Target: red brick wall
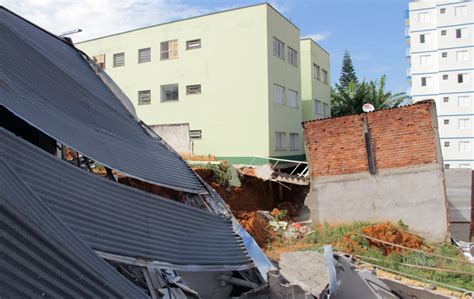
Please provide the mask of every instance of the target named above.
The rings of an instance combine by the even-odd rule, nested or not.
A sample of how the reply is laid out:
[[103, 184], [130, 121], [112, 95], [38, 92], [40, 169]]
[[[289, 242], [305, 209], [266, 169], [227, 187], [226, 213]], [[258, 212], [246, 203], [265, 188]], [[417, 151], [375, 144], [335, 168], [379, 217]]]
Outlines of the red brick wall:
[[364, 117], [367, 117], [368, 126], [372, 141], [375, 164], [377, 170], [419, 165], [437, 162], [437, 142], [432, 124], [431, 106], [433, 102], [426, 102], [418, 104], [387, 110], [381, 110], [366, 114], [354, 115], [307, 122], [303, 123], [307, 150], [307, 158], [310, 164], [312, 176], [321, 176], [347, 174], [362, 172], [368, 172], [367, 154], [363, 132], [363, 125]]

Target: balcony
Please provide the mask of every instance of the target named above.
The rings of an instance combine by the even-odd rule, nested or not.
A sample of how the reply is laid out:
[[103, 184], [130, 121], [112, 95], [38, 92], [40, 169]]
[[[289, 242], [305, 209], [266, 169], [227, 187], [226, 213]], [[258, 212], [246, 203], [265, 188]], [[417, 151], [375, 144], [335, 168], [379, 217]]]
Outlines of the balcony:
[[410, 47], [406, 48], [406, 52], [405, 50], [406, 54], [406, 57], [410, 57], [411, 55], [411, 48]]
[[409, 37], [410, 35], [410, 29], [411, 28], [407, 27], [405, 29], [405, 38]]

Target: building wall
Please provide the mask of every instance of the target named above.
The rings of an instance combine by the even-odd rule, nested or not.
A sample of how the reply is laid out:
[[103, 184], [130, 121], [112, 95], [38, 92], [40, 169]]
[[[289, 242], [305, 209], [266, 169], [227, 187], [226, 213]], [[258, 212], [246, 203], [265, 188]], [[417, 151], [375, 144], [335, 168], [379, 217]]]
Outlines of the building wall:
[[[409, 3], [409, 7], [406, 34], [409, 47], [407, 54], [410, 65], [407, 75], [411, 83], [410, 94], [414, 102], [433, 98], [437, 105], [439, 127], [444, 163], [448, 168], [474, 168], [474, 162], [474, 62], [474, 3], [470, 1], [439, 1], [433, 0], [421, 2], [415, 1]], [[456, 15], [456, 7], [466, 6], [466, 16]], [[459, 51], [466, 51], [467, 59], [463, 61], [458, 61], [457, 56]], [[462, 83], [458, 83], [457, 76], [462, 73], [468, 74], [468, 78]], [[462, 28], [464, 31], [461, 38], [456, 38], [456, 30]], [[430, 35], [426, 42], [421, 44], [420, 35]], [[459, 122], [468, 121], [469, 127], [463, 129]], [[427, 86], [422, 86], [422, 78], [428, 78]], [[422, 59], [429, 59], [429, 62], [422, 63]], [[428, 21], [424, 16], [429, 16]]]
[[[330, 83], [330, 54], [327, 52], [311, 39], [303, 39], [300, 41], [301, 61], [301, 70], [303, 117], [303, 121], [322, 118], [330, 116], [330, 96], [331, 92]], [[314, 63], [320, 67], [320, 77], [316, 79], [313, 70]], [[322, 70], [326, 70], [328, 74], [327, 82], [324, 82], [322, 75]], [[315, 110], [315, 100], [321, 101], [321, 106], [319, 111]], [[323, 113], [323, 103], [327, 104], [329, 108], [326, 114]]]
[[[299, 29], [292, 24], [268, 4], [261, 4], [154, 26], [87, 41], [76, 45], [91, 57], [100, 54], [106, 54], [106, 71], [132, 101], [139, 117], [149, 125], [189, 123], [190, 130], [202, 130], [202, 138], [193, 140], [195, 154], [211, 154], [219, 157], [234, 159], [258, 155], [263, 156], [300, 156], [304, 153], [302, 143], [301, 121], [302, 117], [301, 106], [297, 109], [275, 103], [273, 84], [276, 82], [301, 94], [299, 68], [289, 64], [286, 50], [284, 61], [273, 55], [273, 35], [285, 42], [285, 48], [289, 45], [299, 53]], [[275, 131], [287, 132], [286, 146], [288, 146], [288, 132], [300, 133], [299, 150], [275, 151]], [[178, 59], [160, 60], [160, 42], [178, 39]], [[160, 102], [160, 85], [179, 83], [179, 101]], [[151, 105], [138, 105], [138, 90], [151, 90]], [[151, 62], [138, 63], [138, 49], [151, 47]], [[113, 53], [125, 52], [125, 67], [113, 67], [112, 62]], [[201, 95], [186, 95], [186, 85], [201, 84]], [[201, 49], [186, 50], [186, 40], [201, 39]]]
[[[300, 36], [299, 29], [292, 24], [283, 19], [279, 13], [270, 7], [267, 7], [267, 35], [268, 59], [268, 90], [269, 96], [268, 101], [269, 105], [268, 116], [269, 114], [270, 142], [269, 152], [271, 156], [280, 157], [300, 156], [304, 153], [303, 144], [303, 139], [301, 126], [302, 116], [300, 71], [301, 63], [299, 56], [300, 52]], [[285, 43], [285, 55], [284, 60], [279, 58], [273, 54], [273, 38], [275, 37]], [[275, 92], [274, 83], [285, 87], [285, 104], [280, 104], [275, 101]], [[276, 150], [276, 136], [275, 132], [286, 132], [286, 137], [284, 150]], [[298, 92], [298, 99], [297, 108], [290, 107], [288, 101], [288, 95], [289, 89]], [[298, 149], [292, 151], [289, 147], [289, 133], [298, 133]], [[291, 65], [288, 60], [288, 46], [297, 51], [297, 66]]]
[[451, 169], [445, 170], [446, 186], [446, 190], [448, 202], [448, 206], [450, 225], [450, 233], [453, 238], [468, 242], [472, 241], [471, 239], [474, 235], [471, 235], [472, 219], [472, 207], [474, 203], [472, 200], [472, 179], [473, 177], [472, 170], [464, 169]]
[[[311, 212], [311, 218], [314, 223], [349, 223], [355, 221], [368, 221], [375, 222], [386, 221], [397, 222], [401, 220], [418, 233], [427, 238], [437, 241], [443, 240], [447, 234], [447, 207], [444, 183], [444, 176], [436, 122], [436, 111], [434, 102], [424, 102], [419, 104], [369, 113], [305, 122], [304, 127], [308, 161], [311, 171], [311, 188], [305, 202]], [[376, 170], [374, 174], [369, 173], [368, 153], [364, 134], [366, 126], [370, 134], [372, 153]], [[430, 217], [419, 217], [423, 212], [430, 210]]]
[[193, 140], [190, 138], [189, 131], [189, 124], [168, 124], [164, 125], [156, 125], [149, 127], [157, 134], [169, 145], [177, 152], [182, 155], [188, 155], [192, 153]]

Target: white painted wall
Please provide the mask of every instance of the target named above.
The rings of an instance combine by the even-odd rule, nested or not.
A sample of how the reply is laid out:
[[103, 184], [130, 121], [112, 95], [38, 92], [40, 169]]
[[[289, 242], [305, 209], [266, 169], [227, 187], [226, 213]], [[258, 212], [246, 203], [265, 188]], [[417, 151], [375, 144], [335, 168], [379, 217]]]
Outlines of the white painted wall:
[[[435, 100], [437, 106], [440, 136], [444, 163], [448, 168], [474, 168], [474, 27], [474, 2], [468, 1], [427, 0], [429, 1], [413, 1], [409, 3], [407, 26], [408, 60], [410, 65], [407, 71], [407, 75], [411, 85], [409, 92], [414, 102], [429, 99]], [[470, 126], [463, 129], [459, 126], [459, 119], [468, 119]], [[468, 58], [459, 62], [457, 58], [459, 51], [466, 51]], [[468, 75], [464, 83], [458, 83], [458, 77], [460, 73]], [[470, 142], [470, 151], [462, 151], [466, 148], [458, 144], [465, 142]], [[456, 9], [459, 13], [461, 5], [465, 7], [466, 15], [456, 15]], [[456, 29], [463, 29], [461, 38], [456, 38]], [[428, 35], [424, 43], [419, 42], [422, 34]], [[426, 87], [421, 85], [423, 77], [428, 78]], [[447, 57], [442, 57], [444, 52]], [[445, 125], [445, 119], [449, 122]]]

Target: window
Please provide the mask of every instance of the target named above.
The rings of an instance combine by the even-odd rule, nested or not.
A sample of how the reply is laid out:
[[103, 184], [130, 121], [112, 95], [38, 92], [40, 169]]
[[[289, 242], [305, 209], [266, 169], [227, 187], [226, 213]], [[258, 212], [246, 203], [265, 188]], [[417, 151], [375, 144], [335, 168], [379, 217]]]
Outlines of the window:
[[458, 99], [458, 103], [459, 107], [469, 107], [471, 105], [470, 101], [470, 97], [468, 96], [459, 96]]
[[448, 74], [443, 74], [442, 78], [444, 79], [442, 80], [448, 80]]
[[161, 88], [161, 101], [163, 102], [172, 101], [176, 101], [179, 99], [178, 84], [170, 84], [168, 85], [162, 85]]
[[94, 61], [100, 69], [105, 69], [105, 54], [101, 54], [99, 55], [93, 56], [93, 59]]
[[200, 84], [196, 84], [194, 85], [190, 85], [186, 86], [186, 94], [188, 95], [201, 94], [201, 86]]
[[176, 38], [175, 40], [171, 40], [163, 42], [161, 42], [160, 47], [161, 52], [160, 57], [161, 60], [165, 60], [178, 58], [178, 41]]
[[282, 132], [275, 132], [276, 140], [275, 149], [278, 150], [285, 150], [285, 145], [286, 133]]
[[418, 14], [418, 17], [419, 23], [426, 23], [430, 22], [430, 13], [428, 12], [422, 12]]
[[139, 49], [138, 52], [138, 63], [143, 63], [152, 61], [151, 60], [151, 48], [146, 48], [142, 49]]
[[449, 103], [449, 97], [443, 97], [443, 102], [447, 103], [448, 101]]
[[289, 133], [289, 149], [292, 150], [299, 150], [299, 134], [297, 133]]
[[330, 115], [329, 111], [329, 107], [328, 103], [323, 103], [323, 115], [327, 117], [331, 116]]
[[446, 36], [447, 34], [447, 30], [441, 30], [441, 34], [442, 36]]
[[298, 108], [298, 92], [294, 91], [289, 89], [288, 92], [288, 105], [289, 107]]
[[450, 142], [449, 141], [445, 141], [444, 143], [444, 147], [450, 147]]
[[456, 57], [458, 62], [467, 61], [469, 60], [469, 52], [467, 50], [463, 50], [461, 51], [457, 51], [456, 53]]
[[322, 101], [314, 99], [313, 113], [316, 117], [317, 115], [321, 115], [321, 102]]
[[469, 74], [467, 73], [460, 73], [462, 74], [458, 74], [458, 83], [464, 83], [468, 82], [469, 78]]
[[450, 164], [445, 164], [444, 167], [445, 165], [445, 169], [450, 169]]
[[201, 48], [201, 39], [194, 39], [196, 40], [192, 40], [186, 41], [186, 49], [188, 50]]
[[288, 47], [288, 62], [292, 65], [297, 67], [297, 51], [293, 49], [290, 47]]
[[151, 90], [141, 90], [143, 91], [138, 91], [138, 105], [147, 105], [151, 104]]
[[440, 10], [440, 14], [445, 14], [446, 10], [446, 8], [441, 8]]
[[421, 86], [428, 86], [430, 77], [421, 77]]
[[273, 54], [277, 57], [283, 60], [284, 60], [284, 43], [277, 39], [278, 38], [273, 38]]
[[429, 34], [420, 34], [420, 43], [429, 43]]
[[202, 139], [202, 130], [190, 130], [189, 133], [191, 139]]
[[458, 122], [459, 129], [463, 130], [468, 129], [470, 129], [470, 119], [466, 118], [462, 118], [458, 120], [459, 124]]
[[120, 53], [117, 53], [113, 55], [113, 67], [120, 67], [125, 65], [124, 54], [124, 52]]
[[463, 38], [466, 34], [466, 30], [468, 29], [464, 28], [458, 28], [460, 29], [456, 29], [456, 38]]
[[455, 16], [467, 16], [467, 6], [465, 5], [461, 5], [463, 6], [456, 6], [455, 9]]
[[324, 83], [328, 84], [328, 74], [327, 70], [322, 69], [323, 81]]
[[459, 151], [462, 152], [470, 152], [471, 150], [471, 142], [469, 141], [459, 141]]
[[447, 52], [442, 52], [442, 58], [447, 58]]
[[320, 80], [321, 76], [320, 78], [320, 66], [316, 64], [313, 64], [313, 70], [312, 68], [313, 75], [312, 73], [313, 77], [314, 78]]
[[423, 65], [431, 65], [432, 63], [432, 56], [430, 55], [421, 55], [420, 58], [420, 64]]
[[444, 125], [448, 125], [450, 122], [450, 120], [448, 119], [444, 119]]
[[275, 84], [274, 83], [275, 101], [275, 102], [281, 104], [285, 104], [285, 88], [279, 85]]

